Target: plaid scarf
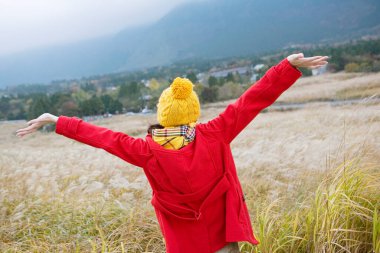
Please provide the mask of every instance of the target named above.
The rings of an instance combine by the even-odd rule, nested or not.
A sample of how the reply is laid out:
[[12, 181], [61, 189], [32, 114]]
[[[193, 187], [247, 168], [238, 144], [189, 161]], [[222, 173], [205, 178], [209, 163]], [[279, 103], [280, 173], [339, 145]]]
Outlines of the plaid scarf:
[[190, 125], [183, 125], [176, 127], [169, 127], [161, 129], [152, 129], [152, 136], [154, 141], [164, 147], [164, 148], [176, 150], [180, 149], [193, 141], [195, 137], [195, 123], [190, 123]]

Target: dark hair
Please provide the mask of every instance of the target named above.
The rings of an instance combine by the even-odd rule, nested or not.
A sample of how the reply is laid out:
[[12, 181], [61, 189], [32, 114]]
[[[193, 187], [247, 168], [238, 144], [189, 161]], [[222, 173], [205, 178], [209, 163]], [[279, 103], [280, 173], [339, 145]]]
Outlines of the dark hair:
[[152, 131], [155, 129], [162, 129], [165, 127], [159, 124], [152, 124], [154, 125], [150, 125], [147, 130], [148, 134], [152, 134]]

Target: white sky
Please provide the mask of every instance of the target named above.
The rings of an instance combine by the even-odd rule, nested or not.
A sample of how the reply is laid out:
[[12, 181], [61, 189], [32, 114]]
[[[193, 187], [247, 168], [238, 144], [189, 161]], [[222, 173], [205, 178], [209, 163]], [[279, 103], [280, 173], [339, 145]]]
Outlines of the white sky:
[[58, 44], [86, 39], [116, 32], [126, 27], [152, 22], [160, 18], [173, 8], [182, 3], [197, 0], [0, 0], [0, 55], [7, 54], [31, 48], [54, 44]]

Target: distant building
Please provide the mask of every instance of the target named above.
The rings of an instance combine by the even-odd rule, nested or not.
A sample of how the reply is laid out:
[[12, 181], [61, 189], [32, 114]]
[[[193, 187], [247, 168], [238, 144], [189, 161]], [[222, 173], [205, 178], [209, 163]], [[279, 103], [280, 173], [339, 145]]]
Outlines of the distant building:
[[149, 95], [144, 95], [139, 98], [145, 101], [148, 101], [152, 99], [153, 97], [152, 96], [148, 94]]
[[199, 73], [195, 76], [197, 77], [198, 83], [204, 84], [207, 83], [206, 77], [207, 77], [205, 73]]
[[258, 64], [254, 66], [253, 69], [255, 72], [259, 71], [266, 66], [263, 64]]
[[114, 91], [118, 89], [117, 88], [116, 86], [108, 86], [110, 87], [106, 87], [106, 90], [110, 91]]
[[312, 69], [312, 75], [315, 76], [323, 74], [327, 72], [327, 65], [325, 65], [321, 67], [316, 69]]
[[256, 82], [258, 80], [259, 76], [259, 75], [255, 73], [251, 76], [250, 81], [252, 82]]
[[144, 84], [145, 87], [149, 88], [150, 86], [150, 80], [141, 79], [143, 80], [139, 81]]
[[251, 83], [255, 82], [259, 80], [261, 74], [257, 73], [266, 67], [266, 65], [264, 64], [256, 64], [253, 68], [253, 73], [250, 79]]
[[241, 75], [244, 75], [251, 71], [251, 66], [244, 66], [242, 67], [236, 67], [225, 69], [214, 71], [210, 72], [209, 75], [217, 78], [226, 77], [230, 73], [234, 74], [237, 73]]
[[149, 109], [148, 106], [146, 106], [142, 109], [141, 113], [146, 114], [154, 113], [153, 112], [153, 110]]

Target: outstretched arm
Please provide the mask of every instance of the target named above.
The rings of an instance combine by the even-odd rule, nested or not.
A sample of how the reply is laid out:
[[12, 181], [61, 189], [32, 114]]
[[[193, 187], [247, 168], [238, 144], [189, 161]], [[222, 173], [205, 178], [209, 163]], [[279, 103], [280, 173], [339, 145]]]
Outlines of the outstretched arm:
[[328, 57], [324, 56], [307, 57], [305, 58], [303, 54], [294, 54], [289, 56], [277, 65], [269, 69], [265, 75], [256, 83], [249, 88], [237, 101], [227, 106], [227, 108], [216, 118], [204, 124], [200, 124], [200, 126], [206, 132], [218, 139], [223, 140], [227, 143], [229, 143], [256, 117], [258, 113], [275, 102], [278, 97], [294, 83], [301, 76], [301, 72], [296, 68], [317, 68], [327, 64]]
[[89, 145], [97, 148], [101, 148], [112, 154], [113, 154], [130, 163], [143, 168], [150, 153], [148, 145], [142, 138], [134, 138], [124, 133], [119, 132], [115, 132], [107, 128], [101, 127], [85, 122], [79, 118], [62, 116], [58, 117], [51, 114], [45, 113], [36, 119], [29, 121], [27, 127], [16, 131], [16, 135], [21, 137], [34, 132], [39, 128], [46, 124], [53, 123], [57, 123], [56, 132], [67, 137]]

